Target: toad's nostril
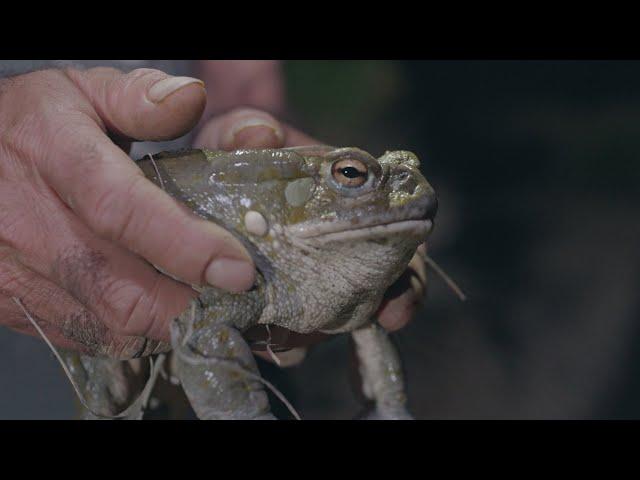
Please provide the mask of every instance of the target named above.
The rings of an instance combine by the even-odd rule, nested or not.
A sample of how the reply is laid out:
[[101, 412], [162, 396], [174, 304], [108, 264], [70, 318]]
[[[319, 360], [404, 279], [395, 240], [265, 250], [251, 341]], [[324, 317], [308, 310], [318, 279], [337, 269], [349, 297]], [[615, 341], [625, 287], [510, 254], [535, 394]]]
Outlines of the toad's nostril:
[[398, 176], [398, 182], [401, 183], [405, 182], [409, 177], [410, 176], [409, 172], [405, 171], [402, 171]]
[[419, 181], [418, 183], [415, 178], [411, 177], [405, 183], [405, 187], [409, 193], [410, 192], [413, 196], [419, 194], [422, 190], [420, 187]]
[[410, 195], [414, 195], [418, 186], [416, 181], [408, 171], [402, 171], [396, 175], [392, 182], [392, 186], [393, 190], [406, 192]]

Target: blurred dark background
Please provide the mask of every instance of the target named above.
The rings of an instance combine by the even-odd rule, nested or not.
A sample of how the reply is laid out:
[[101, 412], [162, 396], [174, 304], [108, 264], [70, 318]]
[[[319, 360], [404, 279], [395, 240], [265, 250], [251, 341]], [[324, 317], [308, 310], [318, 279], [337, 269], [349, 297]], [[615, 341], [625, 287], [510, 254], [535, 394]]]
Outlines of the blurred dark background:
[[[461, 302], [432, 274], [428, 299], [411, 325], [394, 335], [406, 365], [411, 411], [419, 418], [552, 418], [557, 419], [640, 418], [640, 305], [637, 299], [640, 276], [638, 213], [640, 202], [640, 62], [570, 61], [490, 61], [322, 62], [287, 62], [286, 69], [291, 103], [300, 126], [329, 144], [359, 146], [377, 155], [391, 149], [410, 149], [422, 159], [423, 171], [438, 193], [441, 204], [435, 230], [430, 241], [430, 255], [460, 284], [470, 299]], [[304, 363], [281, 374], [262, 364], [308, 418], [348, 418], [358, 409], [350, 390], [346, 367], [347, 339], [338, 338], [312, 350]]]
[[[431, 275], [428, 298], [412, 324], [394, 336], [405, 362], [411, 411], [419, 418], [490, 419], [596, 419], [640, 418], [640, 307], [636, 293], [640, 284], [639, 230], [637, 225], [640, 200], [640, 62], [616, 61], [291, 61], [284, 64], [293, 124], [328, 143], [340, 146], [358, 146], [376, 155], [392, 149], [413, 150], [422, 160], [423, 171], [440, 196], [440, 207], [435, 230], [430, 240], [430, 255], [461, 285], [469, 300], [462, 304], [437, 276]], [[360, 410], [349, 384], [347, 338], [342, 335], [315, 347], [301, 365], [282, 371], [261, 361], [261, 371], [284, 391], [305, 419], [351, 418]], [[0, 395], [0, 413], [3, 418], [69, 418], [73, 407], [71, 388], [60, 390], [62, 372], [50, 354], [37, 375], [23, 365], [4, 366], [22, 372]], [[2, 349], [47, 349], [36, 338], [0, 343]], [[273, 402], [277, 414], [286, 416], [278, 402]]]

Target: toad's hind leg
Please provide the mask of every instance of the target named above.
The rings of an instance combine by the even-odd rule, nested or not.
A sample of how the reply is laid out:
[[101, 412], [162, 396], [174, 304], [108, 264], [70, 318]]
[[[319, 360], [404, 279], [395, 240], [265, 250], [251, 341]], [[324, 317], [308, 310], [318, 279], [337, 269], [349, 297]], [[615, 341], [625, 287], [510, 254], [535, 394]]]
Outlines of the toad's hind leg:
[[362, 381], [362, 391], [367, 398], [375, 402], [375, 408], [364, 418], [374, 420], [409, 420], [413, 419], [406, 407], [406, 396], [401, 364], [398, 354], [386, 331], [375, 322], [352, 332], [354, 342], [359, 365], [359, 370]]
[[203, 308], [198, 300], [194, 300], [190, 308], [179, 317], [172, 325], [172, 342], [176, 359], [177, 375], [198, 418], [203, 419], [276, 419], [270, 412], [268, 398], [264, 389], [256, 363], [249, 346], [242, 337], [241, 332], [230, 323], [224, 315], [235, 309], [225, 309], [223, 303], [210, 308]]

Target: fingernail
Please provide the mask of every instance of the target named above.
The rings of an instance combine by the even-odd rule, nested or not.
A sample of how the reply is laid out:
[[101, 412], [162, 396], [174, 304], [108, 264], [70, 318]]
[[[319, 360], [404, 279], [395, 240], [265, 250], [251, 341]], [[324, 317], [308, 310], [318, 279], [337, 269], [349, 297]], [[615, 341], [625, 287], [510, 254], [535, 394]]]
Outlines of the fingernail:
[[205, 279], [210, 285], [227, 291], [236, 293], [248, 290], [254, 285], [255, 279], [255, 270], [252, 264], [242, 260], [223, 258], [218, 258], [211, 263], [206, 270], [205, 275]]
[[148, 99], [154, 103], [159, 103], [171, 94], [184, 87], [192, 84], [197, 83], [204, 87], [204, 83], [198, 79], [190, 77], [175, 77], [171, 76], [161, 80], [152, 85], [147, 92]]
[[[258, 144], [272, 143], [277, 144], [282, 142], [284, 138], [284, 133], [279, 125], [265, 118], [257, 117], [242, 118], [235, 122], [231, 128], [222, 139], [224, 144], [230, 147], [251, 147], [254, 142]], [[264, 137], [272, 137], [271, 142]], [[264, 132], [259, 132], [260, 128]]]

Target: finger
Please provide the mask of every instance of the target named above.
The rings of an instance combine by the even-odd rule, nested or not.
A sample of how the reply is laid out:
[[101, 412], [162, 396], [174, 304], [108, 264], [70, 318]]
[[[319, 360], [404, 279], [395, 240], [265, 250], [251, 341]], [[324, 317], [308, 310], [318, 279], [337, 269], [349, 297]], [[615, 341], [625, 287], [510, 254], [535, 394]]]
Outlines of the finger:
[[247, 148], [277, 148], [308, 145], [319, 145], [323, 143], [286, 124], [282, 123], [266, 112], [250, 108], [239, 108], [210, 120], [200, 131], [194, 143], [195, 147], [228, 150]]
[[[39, 333], [32, 324], [31, 320], [35, 321], [51, 343], [58, 347], [78, 351], [87, 355], [107, 355], [120, 358], [131, 358], [150, 353], [160, 347], [160, 342], [150, 342], [141, 337], [115, 335], [90, 311], [84, 307], [65, 291], [52, 282], [34, 272], [18, 262], [15, 255], [10, 254], [4, 248], [0, 250], [0, 309], [4, 325], [21, 333], [39, 337]], [[13, 298], [18, 298], [28, 314], [15, 302]]]
[[[26, 192], [7, 183], [4, 187], [5, 198], [12, 198], [1, 205], [4, 209], [23, 214], [0, 221], [2, 241], [9, 245], [17, 246], [15, 256], [22, 264], [58, 285], [93, 313], [109, 329], [120, 335], [143, 336], [158, 340], [168, 340], [169, 334], [168, 322], [185, 309], [195, 292], [189, 287], [157, 272], [151, 265], [129, 251], [109, 241], [97, 236], [53, 195], [36, 189]], [[23, 205], [38, 205], [26, 213]]]
[[[0, 212], [9, 213], [0, 217], [0, 243], [13, 247], [12, 256], [24, 266], [52, 282], [70, 295], [96, 317], [86, 328], [103, 331], [105, 327], [115, 335], [148, 337], [160, 341], [169, 339], [169, 324], [188, 304], [195, 292], [189, 287], [157, 272], [149, 263], [114, 243], [97, 236], [45, 186], [38, 188], [15, 182], [0, 182]], [[76, 330], [81, 330], [81, 323]]]
[[[48, 335], [51, 341], [59, 344], [64, 342], [69, 346], [79, 347], [74, 343], [70, 342], [62, 335], [61, 327], [65, 320], [68, 312], [74, 310], [71, 306], [74, 302], [66, 293], [54, 284], [20, 264], [17, 259], [17, 255], [12, 249], [2, 246], [0, 250], [0, 312], [2, 312], [2, 324], [13, 329], [27, 331], [31, 334], [37, 335], [36, 331], [12, 298], [15, 297], [19, 298], [44, 330], [49, 330]], [[52, 302], [53, 298], [59, 301]]]
[[165, 342], [169, 342], [169, 323], [187, 307], [189, 302], [196, 294], [192, 289], [160, 273], [128, 252], [100, 239], [81, 239], [76, 243], [66, 241], [51, 245], [52, 259], [50, 269], [44, 269], [49, 277], [68, 292], [79, 302], [94, 314], [98, 321], [114, 334], [119, 336], [142, 337]]
[[416, 309], [423, 300], [425, 295], [426, 287], [426, 269], [424, 265], [423, 257], [425, 249], [423, 244], [418, 250], [411, 260], [406, 270], [403, 274], [390, 288], [386, 293], [382, 304], [378, 312], [378, 321], [387, 331], [396, 331], [406, 326], [411, 320]]
[[43, 335], [55, 348], [78, 352], [83, 355], [105, 357], [122, 360], [129, 360], [168, 352], [172, 349], [169, 343], [150, 340], [143, 337], [109, 335], [113, 332], [106, 332], [110, 334], [100, 338], [102, 343], [89, 342], [81, 343], [87, 340], [93, 340], [82, 330], [63, 331], [56, 325], [50, 323], [42, 317], [36, 316], [31, 312], [29, 307], [25, 307], [28, 314], [38, 325], [43, 334], [37, 331], [22, 309], [16, 304], [13, 298], [0, 296], [0, 312], [4, 312], [6, 307], [15, 309], [13, 314], [17, 316], [21, 315], [27, 323], [8, 328], [18, 333], [35, 337], [44, 341]]
[[270, 60], [229, 60], [215, 61], [207, 60], [198, 62], [198, 76], [206, 82], [208, 89], [211, 94], [207, 104], [205, 118], [225, 112], [238, 105], [245, 105], [264, 110], [277, 115], [285, 110], [285, 95], [283, 77], [281, 69], [281, 62]]
[[284, 146], [285, 134], [281, 124], [269, 114], [252, 108], [239, 108], [210, 120], [200, 131], [194, 143], [196, 147], [202, 147], [214, 149], [231, 150], [243, 148], [280, 148]]
[[203, 112], [206, 102], [206, 94], [203, 82], [195, 78], [187, 77], [175, 77], [158, 70], [148, 69], [138, 69], [126, 74], [111, 68], [95, 68], [84, 71], [69, 69], [67, 74], [89, 100], [108, 131], [127, 138], [139, 140], [163, 140], [175, 138], [186, 133], [195, 126]]
[[143, 257], [163, 270], [191, 284], [206, 284], [236, 292], [251, 288], [255, 279], [255, 270], [251, 258], [240, 242], [224, 229], [189, 212], [145, 177], [139, 168], [88, 119], [74, 117], [72, 122], [65, 123], [65, 134], [56, 136], [52, 143], [50, 156], [41, 161], [41, 170], [47, 182], [86, 224], [101, 237], [114, 241]]
[[414, 312], [419, 302], [415, 293], [411, 290], [406, 290], [403, 294], [387, 301], [384, 301], [380, 308], [378, 315], [378, 320], [381, 326], [390, 332], [396, 331], [405, 327], [411, 320]]
[[410, 261], [408, 267], [413, 272], [412, 287], [421, 300], [425, 299], [427, 291], [427, 267], [425, 261], [425, 256], [427, 253], [427, 247], [426, 243], [422, 243], [417, 249], [416, 252]]

